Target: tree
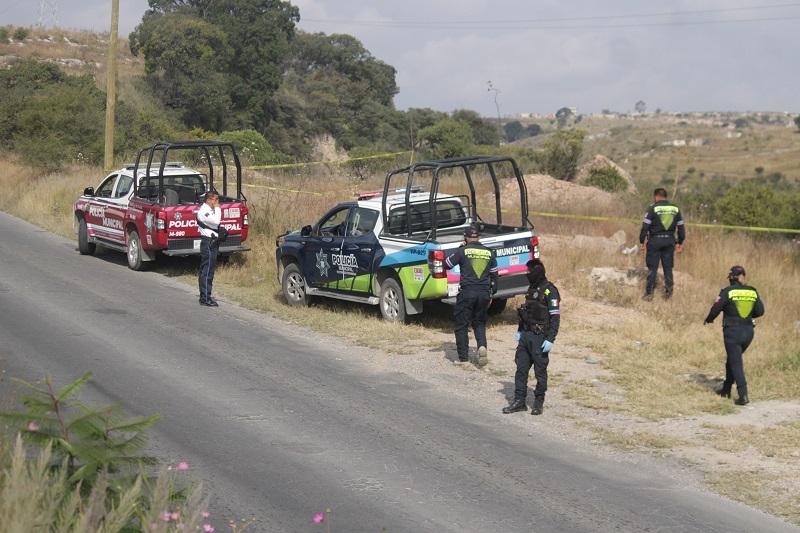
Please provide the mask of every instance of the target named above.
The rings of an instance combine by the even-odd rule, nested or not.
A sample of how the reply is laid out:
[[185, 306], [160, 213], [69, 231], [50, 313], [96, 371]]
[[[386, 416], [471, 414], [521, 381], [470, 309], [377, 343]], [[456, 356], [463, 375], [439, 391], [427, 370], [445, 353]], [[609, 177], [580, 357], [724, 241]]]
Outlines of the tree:
[[799, 132], [800, 130], [800, 116], [799, 114], [796, 118], [795, 116], [794, 122], [798, 129]]
[[573, 115], [573, 113], [571, 109], [567, 107], [562, 107], [556, 111], [555, 115], [559, 130], [565, 127], [568, 121]]
[[575, 129], [556, 131], [545, 143], [544, 148], [540, 155], [540, 164], [543, 171], [555, 178], [568, 181], [575, 178], [578, 162], [582, 153], [584, 139], [586, 134], [585, 130]]
[[474, 143], [482, 145], [498, 145], [500, 140], [496, 123], [492, 120], [481, 117], [480, 114], [474, 111], [465, 109], [454, 110], [451, 116], [452, 119], [466, 123], [471, 127]]
[[533, 124], [529, 124], [525, 130], [525, 134], [529, 137], [533, 137], [538, 135], [542, 132], [542, 128], [539, 124], [535, 123], [531, 123]]
[[520, 139], [524, 137], [525, 129], [519, 121], [513, 121], [505, 124], [503, 128], [504, 130], [506, 141], [513, 142]]
[[467, 123], [454, 120], [450, 118], [445, 118], [440, 120], [433, 125], [425, 128], [420, 131], [420, 138], [423, 142], [423, 146], [427, 148], [431, 157], [435, 159], [441, 159], [453, 157], [464, 156], [472, 149], [473, 141], [471, 128]]
[[[144, 55], [152, 86], [159, 92], [159, 79], [152, 77], [153, 73], [167, 65], [176, 70], [163, 74], [170, 82], [171, 96], [188, 95], [185, 105], [177, 97], [171, 100], [196, 122], [222, 127], [218, 112], [214, 115], [212, 106], [220, 106], [235, 127], [251, 126], [263, 132], [276, 113], [273, 97], [282, 80], [284, 66], [299, 17], [299, 10], [288, 2], [278, 0], [149, 0], [150, 8], [130, 37], [131, 52], [137, 55], [141, 51]], [[173, 57], [166, 48], [167, 42], [176, 46], [183, 58]], [[215, 104], [197, 109], [204, 95]], [[211, 117], [200, 117], [199, 111], [212, 112]], [[204, 61], [192, 54], [200, 52]]]
[[636, 102], [635, 107], [635, 111], [640, 114], [644, 114], [646, 111], [646, 103], [642, 100], [640, 100]]
[[728, 191], [716, 204], [715, 209], [721, 222], [725, 224], [735, 225], [769, 227], [786, 227], [793, 228], [800, 226], [800, 217], [794, 207], [800, 198], [797, 193], [776, 192], [772, 186], [763, 184], [751, 180], [739, 183]]
[[8, 29], [4, 27], [0, 27], [0, 43], [5, 43], [8, 41], [9, 35]]

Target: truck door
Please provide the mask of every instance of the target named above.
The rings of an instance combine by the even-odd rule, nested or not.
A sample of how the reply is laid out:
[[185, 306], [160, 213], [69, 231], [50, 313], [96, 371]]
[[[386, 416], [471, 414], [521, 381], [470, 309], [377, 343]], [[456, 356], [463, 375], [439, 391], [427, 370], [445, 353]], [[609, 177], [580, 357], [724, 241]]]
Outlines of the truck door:
[[96, 190], [94, 196], [89, 203], [89, 210], [86, 217], [87, 227], [91, 235], [103, 240], [124, 244], [125, 238], [123, 220], [127, 205], [121, 208], [120, 203], [114, 196], [118, 179], [118, 174], [111, 174], [105, 178]]
[[361, 207], [353, 207], [347, 226], [347, 233], [343, 241], [341, 251], [343, 258], [340, 262], [356, 263], [351, 275], [338, 283], [340, 289], [365, 294], [370, 293], [373, 270], [373, 263], [375, 255], [379, 246], [377, 237], [374, 231], [379, 215], [379, 211]]
[[336, 289], [341, 275], [339, 265], [335, 265], [334, 261], [340, 261], [342, 257], [339, 257], [347, 227], [351, 205], [337, 207], [322, 218], [318, 224], [314, 233], [306, 238], [304, 247], [303, 272], [308, 283], [312, 286]]

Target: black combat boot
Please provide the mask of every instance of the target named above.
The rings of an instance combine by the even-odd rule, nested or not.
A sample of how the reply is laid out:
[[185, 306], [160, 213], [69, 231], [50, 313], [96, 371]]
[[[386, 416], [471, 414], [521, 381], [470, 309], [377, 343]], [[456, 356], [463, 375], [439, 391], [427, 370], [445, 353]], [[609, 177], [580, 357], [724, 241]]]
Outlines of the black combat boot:
[[749, 399], [747, 394], [743, 394], [745, 395], [741, 395], [733, 402], [737, 405], [743, 406], [748, 404], [749, 403]]
[[532, 409], [531, 414], [532, 415], [539, 415], [543, 414], [543, 408], [544, 410], [543, 404], [539, 403], [535, 403]]
[[516, 399], [501, 410], [504, 414], [508, 414], [520, 411], [526, 411], [527, 407], [525, 399]]
[[731, 396], [731, 390], [732, 389], [728, 388], [727, 389], [723, 386], [715, 391], [716, 394], [724, 398], [730, 398]]

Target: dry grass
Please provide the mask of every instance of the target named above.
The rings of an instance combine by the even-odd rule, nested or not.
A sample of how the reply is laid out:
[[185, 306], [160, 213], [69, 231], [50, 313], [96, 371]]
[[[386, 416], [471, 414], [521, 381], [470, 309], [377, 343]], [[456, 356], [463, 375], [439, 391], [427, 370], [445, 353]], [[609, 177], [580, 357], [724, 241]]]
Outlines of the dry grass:
[[724, 426], [712, 425], [705, 425], [706, 429], [712, 430], [711, 441], [716, 449], [728, 452], [741, 452], [752, 449], [766, 457], [774, 457], [781, 460], [795, 463], [800, 460], [800, 422], [790, 422], [769, 427], [761, 428], [750, 425]]
[[778, 473], [773, 474], [759, 469], [750, 470], [725, 471], [708, 475], [706, 481], [712, 489], [723, 495], [782, 518], [795, 524], [800, 524], [800, 493], [795, 488], [796, 479], [788, 479]]
[[[744, 264], [751, 273], [750, 280], [763, 294], [768, 315], [759, 322], [755, 341], [745, 357], [752, 399], [800, 399], [800, 354], [796, 321], [800, 314], [800, 276], [798, 247], [785, 239], [755, 239], [745, 235], [710, 231], [690, 231], [685, 254], [678, 257], [676, 295], [671, 301], [641, 302], [641, 286], [593, 286], [586, 276], [593, 266], [607, 266], [626, 269], [642, 264], [641, 257], [625, 257], [601, 241], [598, 247], [590, 249], [572, 247], [571, 235], [579, 233], [606, 237], [621, 228], [628, 232], [628, 244], [635, 242], [635, 225], [543, 219], [538, 228], [548, 233], [543, 239], [543, 252], [550, 275], [566, 295], [562, 342], [583, 346], [603, 356], [603, 366], [613, 373], [613, 384], [625, 390], [622, 399], [610, 402], [598, 395], [593, 386], [571, 386], [567, 393], [586, 405], [615, 409], [654, 419], [702, 412], [725, 413], [733, 411], [732, 403], [710, 394], [709, 386], [690, 380], [690, 375], [721, 376], [725, 367], [719, 324], [703, 327], [702, 322], [716, 294], [724, 284], [727, 268], [734, 263]], [[253, 211], [250, 243], [254, 249], [218, 270], [218, 287], [222, 294], [254, 309], [268, 312], [318, 331], [343, 336], [354, 342], [398, 353], [411, 353], [430, 344], [432, 332], [450, 329], [450, 316], [446, 307], [414, 318], [410, 325], [392, 325], [381, 320], [377, 308], [327, 300], [305, 310], [286, 307], [280, 295], [274, 256], [274, 237], [283, 231], [313, 222], [337, 201], [352, 198], [352, 191], [380, 188], [381, 178], [358, 182], [318, 170], [313, 173], [247, 174], [244, 183], [263, 185], [245, 188]], [[71, 203], [84, 186], [95, 185], [101, 173], [97, 168], [75, 167], [45, 177], [7, 159], [0, 163], [0, 186], [17, 192], [0, 199], [0, 208], [60, 234], [72, 237]], [[158, 262], [154, 269], [194, 283], [196, 260]], [[573, 316], [569, 315], [570, 296], [590, 297], [602, 305], [594, 316], [579, 308]], [[501, 334], [514, 321], [512, 308], [490, 325], [489, 334]], [[282, 189], [312, 192], [317, 194], [290, 192]]]

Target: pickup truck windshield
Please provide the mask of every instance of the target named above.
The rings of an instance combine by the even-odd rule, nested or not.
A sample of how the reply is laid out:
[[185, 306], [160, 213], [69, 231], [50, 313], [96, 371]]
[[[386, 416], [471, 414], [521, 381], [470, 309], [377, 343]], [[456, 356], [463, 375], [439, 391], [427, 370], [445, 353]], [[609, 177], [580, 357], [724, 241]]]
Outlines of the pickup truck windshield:
[[[465, 225], [468, 219], [467, 213], [460, 200], [453, 199], [437, 201], [435, 205], [437, 226], [440, 229]], [[422, 202], [413, 203], [409, 205], [410, 215], [410, 233], [426, 232], [431, 230], [430, 203], [426, 200]], [[408, 219], [405, 205], [400, 205], [390, 210], [386, 232], [395, 235], [403, 234], [409, 232]]]

